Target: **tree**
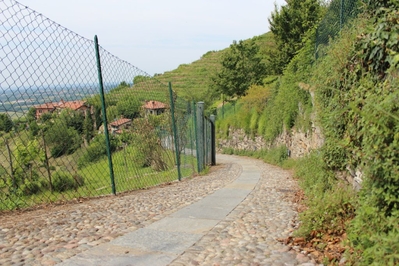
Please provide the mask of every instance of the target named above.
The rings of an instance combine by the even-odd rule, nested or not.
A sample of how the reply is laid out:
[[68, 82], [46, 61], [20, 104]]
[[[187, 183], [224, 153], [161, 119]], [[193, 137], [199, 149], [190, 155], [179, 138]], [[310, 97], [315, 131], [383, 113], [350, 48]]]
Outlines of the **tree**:
[[36, 119], [36, 109], [33, 107], [31, 107], [26, 115], [26, 119], [28, 122], [35, 121]]
[[118, 110], [116, 106], [109, 106], [106, 108], [107, 120], [109, 121], [113, 121], [117, 119], [119, 115], [118, 114]]
[[299, 50], [303, 47], [303, 38], [308, 31], [314, 27], [320, 18], [322, 9], [319, 0], [286, 0], [287, 5], [281, 7], [280, 9], [276, 6], [269, 19], [270, 29], [274, 35], [277, 48], [268, 52], [269, 61], [268, 66], [273, 74], [282, 74], [285, 67]]
[[212, 78], [213, 84], [213, 88], [219, 93], [232, 97], [239, 97], [244, 96], [251, 85], [261, 85], [266, 71], [265, 65], [262, 63], [261, 59], [258, 55], [259, 47], [252, 41], [240, 41], [238, 43], [235, 40], [228, 50], [222, 58], [222, 67], [215, 77]]
[[37, 136], [40, 130], [40, 126], [38, 125], [36, 121], [31, 121], [29, 124], [29, 130], [32, 137], [33, 137]]
[[87, 111], [86, 109], [86, 113], [83, 125], [83, 132], [85, 140], [86, 140], [88, 144], [94, 136], [94, 122], [89, 108]]
[[[103, 120], [102, 119], [102, 103], [101, 99], [100, 94], [97, 94], [87, 99], [87, 103], [93, 108], [93, 113], [94, 123], [95, 129], [99, 129], [102, 124]], [[116, 103], [115, 97], [109, 97], [109, 95], [105, 95], [105, 105], [106, 105], [108, 109], [110, 106], [114, 106]]]
[[42, 123], [44, 123], [51, 120], [53, 115], [51, 112], [46, 112], [48, 113], [43, 113], [40, 117], [39, 121]]
[[16, 162], [16, 173], [20, 175], [23, 178], [28, 177], [30, 181], [34, 181], [34, 176], [38, 174], [32, 169], [35, 164], [35, 160], [40, 159], [40, 161], [43, 161], [44, 152], [40, 148], [40, 146], [36, 139], [32, 139], [25, 143], [19, 142], [17, 143], [14, 158], [15, 156]]
[[47, 143], [51, 145], [51, 155], [54, 157], [59, 157], [65, 154], [71, 154], [79, 148], [82, 142], [82, 139], [77, 130], [72, 127], [68, 127], [66, 121], [58, 118], [51, 127], [48, 128], [45, 134], [45, 139]]
[[118, 114], [123, 116], [126, 118], [132, 119], [136, 118], [139, 114], [141, 105], [141, 102], [134, 96], [128, 96], [119, 101], [116, 105], [117, 111], [118, 109]]
[[62, 111], [58, 119], [65, 121], [67, 127], [71, 127], [73, 128], [81, 134], [83, 133], [83, 130], [84, 116], [81, 112], [68, 109], [66, 109]]
[[9, 115], [4, 113], [0, 113], [0, 131], [5, 131], [7, 133], [11, 131], [13, 127], [13, 123]]
[[114, 93], [119, 91], [125, 88], [129, 88], [130, 86], [129, 84], [124, 81], [122, 81], [117, 87], [114, 88], [109, 92], [113, 92]]

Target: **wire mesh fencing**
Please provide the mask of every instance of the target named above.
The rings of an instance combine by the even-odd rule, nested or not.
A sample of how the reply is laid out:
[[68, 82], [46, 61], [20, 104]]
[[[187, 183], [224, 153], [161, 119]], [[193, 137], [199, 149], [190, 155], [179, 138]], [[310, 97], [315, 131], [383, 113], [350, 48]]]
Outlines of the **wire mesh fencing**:
[[324, 17], [317, 28], [316, 33], [316, 49], [315, 53], [316, 59], [323, 56], [325, 53], [325, 47], [327, 47], [331, 39], [335, 38], [344, 26], [347, 23], [359, 13], [359, 0], [332, 0], [328, 2], [328, 7]]
[[15, 1], [9, 0], [0, 0], [0, 197], [0, 211], [88, 197], [92, 197], [148, 187], [190, 176], [197, 170], [196, 141], [196, 131], [194, 105], [179, 97], [168, 84], [163, 84], [143, 71], [111, 54], [99, 45], [97, 36], [94, 41], [84, 38]]

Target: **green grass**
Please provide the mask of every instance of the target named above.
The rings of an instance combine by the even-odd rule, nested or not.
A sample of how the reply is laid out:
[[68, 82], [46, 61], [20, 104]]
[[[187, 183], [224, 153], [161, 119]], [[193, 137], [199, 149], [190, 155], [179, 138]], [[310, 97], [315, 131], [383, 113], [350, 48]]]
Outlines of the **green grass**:
[[113, 100], [120, 100], [128, 96], [132, 97], [133, 96], [140, 101], [147, 101], [151, 100], [160, 101], [165, 103], [169, 103], [169, 94], [168, 87], [167, 83], [162, 83], [156, 79], [148, 79], [141, 82], [130, 87], [125, 87], [111, 92], [107, 95]]
[[[2, 187], [3, 192], [0, 196], [0, 210], [10, 210], [20, 208], [32, 207], [38, 204], [46, 204], [54, 202], [67, 201], [82, 197], [93, 197], [112, 194], [112, 190], [110, 174], [108, 166], [108, 159], [104, 157], [97, 162], [91, 164], [80, 170], [75, 170], [75, 174], [83, 177], [84, 181], [84, 185], [74, 190], [70, 190], [62, 193], [56, 192], [51, 192], [47, 189], [37, 194], [28, 196], [7, 193], [7, 187]], [[155, 171], [150, 167], [141, 167], [135, 162], [138, 155], [137, 151], [134, 147], [130, 146], [123, 150], [113, 153], [114, 179], [117, 193], [146, 188], [177, 180], [178, 175], [173, 152], [168, 150], [164, 150], [163, 157], [168, 165], [168, 170], [160, 172]], [[190, 155], [182, 155], [181, 160], [182, 164], [181, 171], [183, 178], [192, 176], [196, 168], [196, 159]]]
[[224, 50], [220, 51], [210, 51], [204, 55], [198, 60], [189, 64], [182, 64], [177, 69], [163, 73], [155, 77], [163, 83], [171, 82], [174, 90], [182, 97], [188, 100], [201, 101], [205, 100], [206, 96], [206, 92], [210, 84], [210, 78], [220, 67], [221, 56], [224, 54]]
[[274, 148], [268, 149], [264, 149], [255, 151], [249, 150], [236, 150], [232, 148], [224, 148], [222, 153], [231, 155], [233, 154], [243, 156], [247, 156], [262, 160], [267, 163], [279, 166], [285, 169], [293, 169], [297, 164], [297, 160], [288, 157], [288, 152], [286, 146], [279, 146]]

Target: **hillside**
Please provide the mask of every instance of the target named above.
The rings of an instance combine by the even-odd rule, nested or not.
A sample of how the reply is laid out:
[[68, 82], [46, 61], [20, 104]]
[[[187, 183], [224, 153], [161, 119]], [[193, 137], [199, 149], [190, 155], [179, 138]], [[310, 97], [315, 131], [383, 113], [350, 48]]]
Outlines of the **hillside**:
[[[398, 89], [399, 49], [398, 41], [399, 23], [398, 2], [389, 1], [368, 1], [360, 10], [347, 7], [354, 1], [345, 2], [348, 6], [340, 6], [340, 1], [333, 1], [322, 22], [323, 27], [311, 30], [303, 40], [303, 47], [297, 51], [280, 76], [271, 83], [249, 89], [246, 97], [224, 107], [224, 117], [217, 121], [219, 143], [231, 145], [224, 147], [224, 152], [257, 157], [274, 164], [293, 169], [301, 184], [304, 194], [297, 196], [305, 198], [306, 210], [300, 215], [301, 225], [293, 238], [284, 240], [295, 246], [301, 245], [305, 254], [311, 253], [319, 263], [326, 265], [399, 265], [398, 243], [399, 197], [398, 167], [399, 155], [399, 100]], [[322, 144], [317, 147], [306, 144], [317, 133], [322, 135]], [[302, 158], [290, 158], [293, 142], [301, 151]], [[347, 20], [345, 26], [339, 8], [345, 8]], [[332, 30], [339, 32], [334, 39], [329, 34]], [[264, 141], [261, 145], [253, 145], [258, 140]]]
[[[210, 51], [206, 53], [199, 59], [189, 64], [181, 64], [177, 69], [156, 75], [155, 78], [161, 82], [167, 84], [168, 82], [172, 82], [173, 89], [177, 92], [179, 96], [191, 101], [205, 101], [209, 103], [211, 101], [207, 92], [211, 84], [211, 79], [220, 68], [221, 66], [221, 61], [224, 54], [229, 48], [218, 51]], [[254, 42], [259, 45], [261, 56], [265, 58], [265, 51], [273, 46], [273, 39], [272, 34], [270, 32], [254, 37], [251, 39], [246, 40], [246, 42]]]
[[210, 85], [210, 78], [220, 67], [220, 63], [224, 50], [219, 51], [210, 51], [205, 54], [198, 60], [189, 64], [182, 64], [176, 69], [156, 76], [157, 79], [164, 83], [172, 82], [173, 89], [179, 93], [179, 95], [189, 100], [199, 101], [204, 99], [206, 91]]

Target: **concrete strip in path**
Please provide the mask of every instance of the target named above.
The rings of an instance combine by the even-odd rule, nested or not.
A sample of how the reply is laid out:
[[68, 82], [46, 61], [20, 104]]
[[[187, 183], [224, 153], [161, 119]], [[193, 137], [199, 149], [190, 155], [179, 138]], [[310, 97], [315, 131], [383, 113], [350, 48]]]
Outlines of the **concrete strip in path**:
[[58, 265], [125, 265], [135, 265], [139, 266], [144, 265], [167, 265], [202, 238], [208, 232], [234, 210], [236, 206], [242, 202], [254, 188], [259, 180], [261, 174], [259, 168], [245, 160], [241, 158], [233, 161], [242, 165], [242, 171], [240, 175], [234, 182], [206, 197], [196, 202], [177, 211], [166, 217], [143, 228], [137, 230], [115, 239], [111, 242], [94, 247], [63, 262]]

